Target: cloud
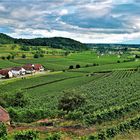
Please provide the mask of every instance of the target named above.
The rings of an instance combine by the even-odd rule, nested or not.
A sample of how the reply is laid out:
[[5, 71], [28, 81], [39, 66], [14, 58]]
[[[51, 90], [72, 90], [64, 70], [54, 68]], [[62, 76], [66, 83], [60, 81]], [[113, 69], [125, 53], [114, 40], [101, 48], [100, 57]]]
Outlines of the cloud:
[[37, 37], [48, 37], [59, 36], [68, 37], [84, 42], [107, 43], [132, 42], [140, 37], [140, 1], [138, 0], [84, 0], [80, 1], [70, 0], [51, 0], [53, 1], [48, 0], [44, 1], [44, 0], [16, 0], [12, 1], [0, 1], [0, 31], [19, 38], [22, 37], [28, 38]]

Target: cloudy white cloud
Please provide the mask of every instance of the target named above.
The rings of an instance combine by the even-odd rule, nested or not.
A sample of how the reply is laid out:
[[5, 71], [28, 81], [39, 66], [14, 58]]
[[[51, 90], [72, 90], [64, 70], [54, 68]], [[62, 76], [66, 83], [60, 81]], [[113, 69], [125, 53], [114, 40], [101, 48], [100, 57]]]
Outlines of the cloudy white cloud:
[[140, 0], [50, 0], [18, 0], [10, 1], [4, 0], [6, 1], [0, 1], [0, 32], [6, 33], [14, 37], [18, 37], [19, 38], [23, 37], [27, 38], [38, 37], [49, 37], [58, 36], [69, 37], [78, 40], [82, 42], [105, 43], [121, 43], [126, 42], [133, 43], [140, 38]]

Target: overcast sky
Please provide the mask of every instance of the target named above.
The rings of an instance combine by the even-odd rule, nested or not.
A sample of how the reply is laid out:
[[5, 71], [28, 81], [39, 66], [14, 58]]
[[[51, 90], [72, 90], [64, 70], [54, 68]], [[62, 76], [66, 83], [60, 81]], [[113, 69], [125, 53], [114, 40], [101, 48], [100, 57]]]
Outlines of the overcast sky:
[[13, 37], [22, 38], [45, 37], [50, 37], [59, 36], [72, 38], [82, 42], [95, 43], [140, 43], [140, 0], [0, 0], [0, 32], [5, 33]]

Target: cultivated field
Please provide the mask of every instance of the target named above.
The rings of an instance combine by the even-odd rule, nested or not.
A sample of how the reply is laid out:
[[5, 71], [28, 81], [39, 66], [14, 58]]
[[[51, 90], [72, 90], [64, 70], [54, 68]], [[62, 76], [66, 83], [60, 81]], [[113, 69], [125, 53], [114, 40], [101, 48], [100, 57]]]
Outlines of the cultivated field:
[[[101, 139], [99, 140], [108, 139], [123, 139], [125, 136], [128, 140], [130, 134], [135, 136], [133, 138], [139, 138], [140, 120], [140, 67], [140, 60], [134, 56], [140, 51], [136, 50], [123, 52], [122, 54], [105, 52], [106, 53], [100, 53], [95, 49], [89, 51], [77, 52], [70, 52], [67, 56], [60, 54], [65, 52], [65, 50], [59, 50], [52, 49], [50, 54], [44, 54], [45, 57], [35, 58], [27, 52], [22, 50], [20, 55], [20, 52], [19, 46], [18, 45], [15, 50], [10, 49], [9, 44], [7, 48], [12, 52], [16, 52], [19, 53], [14, 59], [6, 60], [0, 59], [0, 68], [6, 68], [14, 66], [21, 66], [28, 63], [37, 63], [42, 64], [45, 68], [55, 72], [46, 73], [42, 75], [34, 75], [29, 77], [0, 80], [0, 105], [4, 106], [8, 110], [16, 131], [23, 129], [36, 128], [44, 132], [40, 132], [40, 139], [45, 139], [51, 132], [51, 136], [58, 135], [63, 139], [77, 139], [88, 140]], [[39, 124], [35, 122], [42, 119], [49, 119], [49, 123], [44, 122]], [[13, 129], [9, 127], [10, 136], [9, 134], [9, 139], [13, 139]], [[27, 58], [21, 58], [22, 53], [27, 53]], [[8, 50], [1, 55], [7, 55]], [[67, 101], [65, 102], [61, 102], [63, 98]], [[77, 64], [81, 67], [76, 68]], [[73, 69], [69, 67], [73, 65]]]

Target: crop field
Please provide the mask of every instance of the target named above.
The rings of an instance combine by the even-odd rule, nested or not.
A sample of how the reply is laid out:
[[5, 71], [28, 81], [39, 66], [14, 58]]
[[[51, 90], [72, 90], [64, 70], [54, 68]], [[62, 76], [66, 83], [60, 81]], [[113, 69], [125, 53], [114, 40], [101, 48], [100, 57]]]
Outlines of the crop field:
[[122, 62], [129, 59], [127, 56], [128, 55], [125, 55], [120, 58], [118, 58], [118, 55], [109, 55], [99, 56], [94, 52], [81, 52], [83, 53], [78, 53], [70, 54], [70, 55], [65, 57], [63, 56], [45, 56], [44, 58], [32, 59], [20, 59], [10, 60], [13, 62], [18, 64], [35, 63], [40, 63], [44, 65], [47, 69], [56, 70], [61, 70], [68, 69], [70, 65], [73, 65], [74, 67], [78, 64], [82, 67], [84, 67], [88, 65], [92, 66], [94, 64], [104, 65], [107, 64], [117, 63], [117, 61]]
[[[139, 113], [140, 101], [140, 85], [139, 87], [140, 79], [140, 75], [139, 71], [127, 71], [122, 70], [106, 73], [97, 73], [93, 76], [87, 76], [83, 73], [73, 72], [63, 72], [58, 74], [42, 76], [38, 77], [22, 79], [19, 79], [12, 82], [6, 83], [0, 86], [1, 95], [12, 95], [18, 92], [22, 92], [30, 100], [29, 105], [23, 108], [13, 108], [17, 115], [15, 121], [23, 122], [28, 120], [30, 123], [29, 115], [42, 112], [44, 114], [40, 117], [38, 116], [34, 116], [34, 120], [41, 119], [42, 116], [48, 118], [57, 117], [61, 112], [64, 116], [63, 117], [69, 120], [76, 120], [80, 121], [84, 125], [88, 125], [92, 126], [93, 124], [96, 131], [92, 135], [99, 135], [103, 127], [105, 130], [111, 128], [120, 124], [120, 122], [123, 122], [125, 116], [125, 121], [133, 118]], [[65, 94], [63, 93], [70, 93], [68, 92], [75, 93], [81, 95], [86, 99], [86, 103], [82, 106], [74, 111], [70, 112], [67, 114], [63, 113], [57, 108], [58, 104], [58, 100]], [[79, 115], [81, 116], [79, 119]], [[11, 108], [8, 109], [11, 110]]]
[[[70, 133], [75, 139], [83, 139], [87, 140], [94, 139], [122, 139], [128, 136], [127, 132], [133, 132], [136, 138], [140, 136], [137, 131], [140, 129], [140, 118], [139, 114], [140, 110], [140, 59], [134, 56], [135, 51], [128, 53], [128, 52], [120, 55], [107, 53], [99, 54], [95, 51], [71, 52], [66, 56], [57, 54], [64, 52], [64, 50], [57, 49], [41, 48], [49, 51], [53, 54], [45, 54], [44, 57], [34, 58], [28, 52], [19, 50], [18, 46], [14, 51], [20, 54], [13, 59], [7, 60], [0, 59], [0, 68], [6, 68], [16, 66], [21, 66], [28, 63], [38, 63], [43, 65], [47, 69], [53, 71], [49, 72], [45, 72], [41, 75], [35, 75], [10, 79], [4, 79], [0, 80], [0, 105], [4, 106], [9, 113], [13, 123], [20, 125], [26, 126], [35, 125], [33, 122], [46, 118], [53, 122], [53, 129], [60, 129], [64, 127], [69, 128], [73, 128]], [[59, 107], [61, 99], [65, 97], [68, 102], [67, 96], [71, 99], [74, 95], [78, 96], [81, 99], [83, 99], [80, 106], [67, 111]], [[23, 107], [19, 102], [19, 106], [17, 106], [17, 100], [13, 101], [16, 96], [20, 98], [20, 93], [23, 98], [20, 102], [28, 101]], [[8, 45], [1, 55], [8, 56], [8, 48], [12, 53], [11, 46]], [[21, 58], [21, 54], [27, 54], [27, 58]], [[69, 69], [70, 65], [75, 67], [73, 69]], [[80, 65], [80, 68], [76, 68], [76, 65]], [[69, 131], [65, 133], [69, 136]], [[34, 51], [30, 51], [30, 53], [34, 53]], [[74, 127], [78, 124], [78, 128]], [[0, 52], [2, 52], [2, 46]], [[81, 131], [83, 132], [76, 132]]]
[[7, 60], [0, 60], [0, 67], [1, 69], [6, 68], [17, 66], [19, 66], [21, 65]]
[[84, 72], [88, 72], [86, 73], [91, 72], [101, 72], [106, 71], [119, 70], [132, 69], [136, 68], [140, 66], [140, 61], [138, 60], [139, 61], [131, 62], [126, 62], [113, 64], [99, 65], [101, 66], [88, 67], [77, 69], [72, 70], [70, 71]]

